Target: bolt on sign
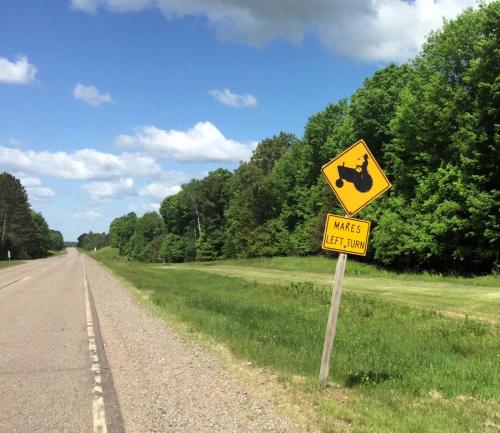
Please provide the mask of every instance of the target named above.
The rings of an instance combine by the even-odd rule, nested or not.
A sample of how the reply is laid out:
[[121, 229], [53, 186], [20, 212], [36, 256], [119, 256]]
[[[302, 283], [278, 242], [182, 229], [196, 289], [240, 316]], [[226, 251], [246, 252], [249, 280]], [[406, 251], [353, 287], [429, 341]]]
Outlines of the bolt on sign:
[[328, 213], [326, 221], [322, 249], [365, 256], [367, 251], [369, 233], [370, 231], [370, 221], [356, 219], [343, 217]]
[[364, 140], [359, 140], [354, 144], [322, 167], [322, 172], [348, 215], [352, 216], [379, 196], [388, 189], [391, 185], [384, 173], [368, 148]]

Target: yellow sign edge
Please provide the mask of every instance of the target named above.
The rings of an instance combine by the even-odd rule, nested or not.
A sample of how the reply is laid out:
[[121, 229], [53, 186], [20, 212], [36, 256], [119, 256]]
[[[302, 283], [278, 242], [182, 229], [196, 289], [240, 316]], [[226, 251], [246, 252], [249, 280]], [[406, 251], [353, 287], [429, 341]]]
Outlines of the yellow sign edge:
[[[365, 141], [361, 138], [348, 148], [334, 158], [330, 161], [322, 166], [321, 170], [324, 177], [344, 209], [349, 216], [353, 216], [362, 209], [372, 202], [392, 186], [384, 172], [374, 157]], [[335, 190], [332, 184], [324, 172], [325, 168], [340, 158], [354, 147], [360, 143], [363, 143], [369, 154], [372, 160], [380, 171], [383, 177], [387, 183], [387, 187], [380, 191], [377, 195], [373, 197], [367, 202], [355, 210], [351, 213], [347, 210], [345, 204]]]
[[[354, 218], [346, 217], [328, 213], [326, 216], [327, 217], [325, 225], [322, 246], [323, 249], [329, 251], [334, 251], [342, 253], [358, 255], [359, 256], [366, 256], [368, 248], [368, 241], [371, 228], [371, 221], [367, 220], [363, 220]], [[326, 231], [328, 224], [328, 219], [331, 217], [335, 217], [352, 221], [357, 221], [369, 224], [368, 225], [367, 235], [365, 241], [367, 246], [364, 254], [352, 252], [351, 251], [341, 250], [333, 248], [329, 248], [325, 247], [325, 243]]]

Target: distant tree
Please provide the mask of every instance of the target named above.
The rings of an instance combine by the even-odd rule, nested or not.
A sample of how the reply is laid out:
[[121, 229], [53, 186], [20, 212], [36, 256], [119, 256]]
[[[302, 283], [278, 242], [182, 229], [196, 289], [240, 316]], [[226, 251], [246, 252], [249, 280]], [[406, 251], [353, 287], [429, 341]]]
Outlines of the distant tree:
[[112, 246], [119, 249], [119, 254], [123, 255], [128, 253], [129, 242], [136, 230], [137, 220], [136, 213], [132, 212], [122, 216], [114, 219], [110, 225], [109, 234]]
[[209, 173], [198, 185], [196, 196], [198, 216], [195, 209], [195, 218], [199, 218], [201, 230], [195, 245], [196, 249], [196, 260], [211, 260], [219, 257], [223, 254], [224, 236], [226, 225], [226, 210], [232, 195], [230, 183], [232, 178], [232, 174], [229, 170], [223, 169], [218, 169]]
[[269, 174], [276, 163], [282, 156], [296, 141], [296, 137], [292, 134], [286, 133], [282, 131], [279, 135], [274, 136], [270, 138], [265, 139], [258, 144], [251, 158], [251, 162], [263, 170], [264, 174]]
[[359, 217], [372, 220], [372, 232], [367, 259], [395, 269], [469, 273], [489, 272], [497, 266], [500, 247], [500, 196], [498, 180], [500, 176], [500, 61], [499, 2], [485, 3], [476, 10], [468, 9], [455, 20], [447, 22], [440, 31], [431, 34], [418, 57], [406, 65], [390, 65], [373, 73], [349, 99], [342, 99], [310, 117], [305, 127], [303, 140], [285, 133], [260, 141], [249, 161], [243, 162], [233, 173], [222, 169], [211, 172], [204, 179], [191, 181], [181, 186], [180, 192], [163, 200], [160, 209], [163, 225], [159, 224], [157, 216], [146, 215], [140, 219], [120, 217], [113, 222], [110, 231], [113, 244], [130, 257], [148, 261], [159, 260], [171, 261], [208, 260], [227, 257], [318, 254], [320, 250], [326, 212], [344, 213], [321, 174], [321, 166], [359, 139], [365, 140], [393, 184], [389, 192], [359, 213]]
[[[394, 116], [396, 111], [400, 104], [402, 91], [406, 86], [411, 69], [407, 64], [399, 66], [392, 64], [377, 71], [363, 82], [363, 86], [356, 91], [351, 98], [351, 103], [349, 108], [355, 140], [362, 138], [366, 141], [375, 157], [385, 166], [384, 155], [384, 147], [394, 138], [390, 127], [390, 123]], [[386, 167], [386, 171], [390, 171], [390, 167]]]
[[94, 233], [90, 230], [88, 233], [84, 233], [79, 236], [78, 239], [77, 247], [90, 251], [96, 249], [100, 249], [107, 246], [110, 246], [110, 242], [109, 235], [105, 233]]
[[164, 261], [168, 263], [176, 263], [181, 262], [188, 261], [194, 256], [193, 252], [190, 252], [188, 248], [189, 241], [188, 239], [186, 243], [186, 237], [182, 237], [178, 235], [172, 233], [168, 233], [164, 236], [160, 250], [159, 256], [160, 260], [158, 261]]
[[158, 213], [154, 212], [147, 212], [141, 217], [137, 219], [136, 230], [130, 239], [129, 254], [130, 257], [136, 260], [150, 262], [158, 261], [158, 254], [161, 248], [164, 234], [164, 226], [163, 221]]
[[30, 257], [31, 246], [34, 236], [34, 229], [31, 215], [31, 211], [26, 192], [20, 181], [10, 174], [5, 172], [0, 174], [0, 258], [5, 260], [7, 256], [7, 250], [11, 251], [12, 258], [21, 259]]
[[[342, 98], [337, 104], [328, 104], [326, 108], [320, 112], [313, 115], [309, 118], [305, 128], [303, 144], [305, 148], [307, 159], [310, 164], [307, 180], [308, 185], [315, 184], [319, 175], [322, 165], [336, 154], [347, 145], [352, 144], [352, 128], [348, 116], [348, 101]], [[348, 138], [346, 141], [344, 130], [346, 130]], [[339, 136], [339, 132], [343, 132], [344, 137]], [[335, 140], [330, 139], [335, 136]]]
[[225, 239], [222, 251], [225, 256], [257, 256], [265, 252], [266, 255], [275, 255], [280, 253], [279, 247], [273, 232], [276, 226], [272, 221], [280, 214], [284, 197], [278, 193], [278, 186], [274, 183], [272, 174], [281, 160], [296, 145], [297, 140], [294, 135], [281, 132], [280, 134], [261, 141], [257, 146], [250, 160], [241, 164], [235, 172], [228, 186], [231, 192], [226, 205], [225, 217], [226, 221], [225, 230]]
[[[500, 2], [480, 6], [478, 11], [468, 10], [453, 21], [446, 23], [442, 30], [431, 35], [421, 53], [414, 62], [398, 107], [390, 123], [393, 139], [385, 146], [386, 158], [394, 179], [393, 196], [385, 204], [390, 213], [382, 217], [374, 230], [373, 243], [376, 259], [393, 266], [404, 264], [415, 267], [456, 272], [482, 272], [492, 268], [500, 247], [499, 204], [498, 180], [500, 175], [499, 129], [500, 119], [500, 66], [498, 59], [500, 44], [498, 25], [500, 14]], [[388, 236], [396, 219], [399, 220], [399, 233], [408, 233], [408, 236]]]
[[49, 249], [56, 251], [60, 251], [60, 250], [64, 249], [65, 245], [62, 233], [59, 231], [53, 230], [49, 230], [49, 234], [50, 244]]
[[43, 257], [47, 256], [48, 252], [50, 248], [50, 240], [49, 227], [42, 214], [31, 210], [31, 219], [34, 230], [33, 235], [30, 242], [29, 249], [28, 249], [30, 257], [35, 258]]

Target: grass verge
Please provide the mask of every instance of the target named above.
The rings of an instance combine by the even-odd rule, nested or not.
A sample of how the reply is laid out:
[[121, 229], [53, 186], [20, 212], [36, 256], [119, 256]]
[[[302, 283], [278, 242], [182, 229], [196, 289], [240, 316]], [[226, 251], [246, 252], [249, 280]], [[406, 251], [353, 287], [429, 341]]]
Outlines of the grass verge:
[[0, 269], [2, 269], [25, 263], [25, 261], [19, 260], [13, 260], [11, 261], [0, 261]]
[[466, 318], [450, 319], [430, 310], [413, 308], [388, 302], [376, 296], [346, 292], [343, 297], [332, 366], [332, 387], [324, 393], [317, 392], [316, 383], [328, 310], [329, 292], [327, 288], [301, 281], [278, 284], [265, 284], [206, 272], [202, 269], [170, 269], [130, 262], [117, 256], [114, 250], [104, 249], [90, 255], [103, 263], [146, 295], [156, 308], [186, 325], [192, 332], [204, 335], [228, 348], [233, 356], [256, 367], [270, 370], [280, 387], [286, 391], [282, 398], [293, 402], [295, 418], [306, 417], [302, 422], [323, 432], [402, 432], [496, 432], [500, 423], [500, 329], [498, 324], [490, 324]]

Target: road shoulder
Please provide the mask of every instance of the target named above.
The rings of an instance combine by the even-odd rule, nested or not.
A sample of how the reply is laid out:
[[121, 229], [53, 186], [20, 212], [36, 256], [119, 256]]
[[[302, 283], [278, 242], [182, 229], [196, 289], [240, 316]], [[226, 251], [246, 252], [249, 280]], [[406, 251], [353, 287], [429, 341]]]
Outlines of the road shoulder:
[[206, 432], [280, 432], [295, 433], [300, 431], [293, 423], [277, 415], [271, 407], [229, 373], [221, 360], [205, 350], [187, 341], [163, 322], [138, 304], [130, 292], [120, 281], [92, 259], [85, 257], [89, 281], [94, 298], [105, 349], [122, 412], [126, 431], [141, 432], [183, 432], [187, 431]]

